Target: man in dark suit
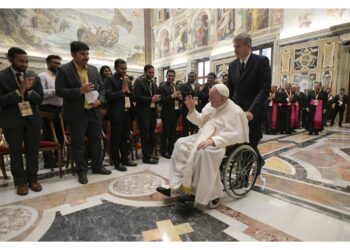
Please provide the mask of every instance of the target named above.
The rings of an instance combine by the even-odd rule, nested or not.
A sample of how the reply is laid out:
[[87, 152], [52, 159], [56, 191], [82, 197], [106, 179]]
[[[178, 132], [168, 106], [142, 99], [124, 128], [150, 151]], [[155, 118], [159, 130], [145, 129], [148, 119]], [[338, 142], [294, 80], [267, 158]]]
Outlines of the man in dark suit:
[[198, 102], [199, 102], [197, 111], [200, 112], [201, 112], [204, 107], [209, 101], [209, 92], [212, 86], [216, 84], [216, 75], [214, 72], [210, 72], [207, 76], [207, 83], [203, 84], [205, 85], [200, 86], [200, 90], [198, 94]]
[[[28, 64], [28, 58], [26, 52], [20, 48], [13, 47], [8, 50], [7, 57], [11, 64], [9, 68], [0, 71], [0, 126], [3, 130], [5, 138], [9, 146], [11, 162], [11, 172], [14, 179], [14, 183], [17, 187], [17, 194], [24, 195], [28, 194], [28, 183], [30, 189], [36, 192], [41, 191], [43, 187], [37, 182], [38, 164], [38, 151], [40, 138], [41, 120], [39, 113], [38, 106], [43, 101], [43, 89], [39, 77], [29, 77], [25, 75]], [[23, 141], [26, 149], [26, 168], [24, 170], [22, 154], [22, 145]]]
[[98, 174], [108, 175], [112, 172], [102, 167], [102, 148], [101, 144], [102, 134], [102, 120], [100, 106], [105, 101], [104, 91], [104, 87], [96, 67], [88, 64], [89, 56], [89, 48], [85, 43], [78, 41], [73, 41], [70, 45], [71, 54], [73, 58], [72, 61], [58, 68], [55, 84], [56, 95], [63, 98], [63, 105], [62, 114], [64, 119], [67, 123], [70, 130], [72, 143], [72, 156], [76, 165], [76, 170], [78, 174], [80, 183], [84, 184], [88, 183], [87, 174], [88, 167], [84, 157], [84, 137], [87, 136], [88, 140], [88, 148], [92, 163], [92, 172]]
[[147, 64], [144, 68], [144, 77], [136, 80], [134, 84], [134, 88], [133, 92], [136, 103], [136, 114], [138, 125], [140, 129], [143, 160], [144, 163], [154, 164], [158, 164], [158, 158], [151, 155], [154, 149], [155, 143], [155, 137], [156, 115], [156, 103], [160, 100], [160, 96], [158, 92], [158, 87], [152, 80], [154, 76], [154, 66]]
[[[132, 87], [126, 74], [127, 68], [127, 63], [122, 59], [117, 59], [114, 64], [115, 70], [115, 75], [105, 78], [105, 92], [107, 103], [107, 118], [111, 123], [111, 129], [110, 152], [115, 169], [122, 171], [128, 170], [125, 166], [137, 166], [136, 163], [129, 161], [128, 156], [128, 142], [130, 134], [131, 124], [131, 113], [130, 111], [132, 107], [131, 92]], [[124, 165], [120, 165], [121, 162]]]
[[349, 103], [349, 99], [347, 95], [344, 95], [345, 91], [344, 87], [343, 89], [342, 87], [339, 94], [335, 96], [334, 102], [335, 104], [334, 109], [334, 113], [331, 122], [331, 126], [333, 126], [335, 120], [338, 113], [339, 111], [339, 121], [338, 123], [339, 127], [342, 127], [343, 118], [347, 103], [348, 105]]
[[[188, 78], [187, 83], [182, 84], [180, 87], [180, 91], [182, 95], [182, 98], [184, 101], [186, 96], [190, 96], [194, 97], [195, 96], [195, 92], [194, 91], [193, 86], [196, 80], [196, 73], [194, 72], [189, 72], [188, 74]], [[186, 117], [188, 113], [188, 110], [184, 102], [183, 102], [180, 109], [181, 116], [182, 122], [182, 132], [181, 137], [185, 137], [189, 135], [189, 133], [190, 127], [194, 128], [196, 126], [193, 124], [189, 122]], [[198, 105], [198, 98], [197, 101], [196, 105]]]
[[170, 159], [173, 151], [175, 140], [176, 142], [176, 135], [177, 119], [178, 117], [177, 112], [179, 109], [179, 103], [182, 98], [181, 94], [179, 90], [174, 84], [175, 74], [175, 70], [169, 69], [166, 74], [167, 81], [162, 84], [159, 88], [159, 94], [161, 95], [162, 111], [161, 109], [162, 128], [163, 128], [162, 132], [160, 149], [161, 151], [161, 155], [165, 158]]
[[271, 70], [268, 58], [264, 56], [255, 55], [251, 51], [252, 42], [251, 37], [247, 34], [241, 33], [234, 38], [234, 48], [237, 59], [230, 63], [229, 68], [229, 75], [228, 86], [230, 90], [230, 98], [245, 111], [249, 122], [249, 136], [250, 144], [257, 152], [259, 164], [259, 175], [264, 162], [257, 147], [260, 139], [262, 138], [262, 132], [263, 110], [271, 88]]

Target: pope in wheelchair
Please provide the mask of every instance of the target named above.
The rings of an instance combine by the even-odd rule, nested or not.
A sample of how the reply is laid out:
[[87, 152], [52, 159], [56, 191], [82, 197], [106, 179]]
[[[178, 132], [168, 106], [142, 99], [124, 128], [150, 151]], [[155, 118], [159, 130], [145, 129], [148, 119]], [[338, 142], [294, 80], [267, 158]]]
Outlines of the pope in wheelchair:
[[[161, 186], [157, 187], [157, 191], [169, 197], [177, 197], [178, 204], [193, 204], [209, 205], [214, 201], [218, 201], [223, 194], [222, 184], [229, 195], [231, 196], [243, 194], [247, 189], [241, 193], [234, 192], [241, 187], [247, 187], [249, 173], [256, 162], [256, 155], [254, 151], [250, 146], [245, 144], [249, 143], [249, 132], [248, 121], [245, 112], [229, 98], [229, 89], [223, 84], [216, 84], [209, 90], [209, 102], [200, 113], [195, 110], [195, 102], [191, 96], [186, 96], [185, 103], [189, 111], [187, 117], [188, 120], [200, 128], [197, 134], [192, 135], [178, 139], [175, 144], [172, 156], [169, 177], [169, 182], [170, 188], [166, 188]], [[231, 145], [236, 145], [243, 146], [243, 151], [236, 147]], [[229, 149], [231, 154], [225, 156], [227, 149]], [[249, 154], [254, 158], [246, 160]], [[256, 176], [256, 170], [253, 182], [255, 182]]]

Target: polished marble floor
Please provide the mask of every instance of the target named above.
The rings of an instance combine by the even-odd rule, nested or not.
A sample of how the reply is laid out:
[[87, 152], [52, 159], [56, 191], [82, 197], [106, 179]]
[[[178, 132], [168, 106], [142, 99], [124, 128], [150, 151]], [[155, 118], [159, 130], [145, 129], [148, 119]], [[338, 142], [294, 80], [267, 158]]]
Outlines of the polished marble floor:
[[67, 172], [61, 179], [49, 170], [40, 169], [41, 182], [43, 186], [42, 192], [37, 193], [31, 192], [25, 197], [16, 195], [12, 180], [0, 179], [0, 241], [164, 241], [222, 241], [226, 242], [277, 241], [287, 242], [312, 241], [350, 241], [350, 128], [327, 127], [319, 136], [311, 136], [301, 130], [292, 135], [266, 135], [259, 146], [266, 163], [253, 189], [245, 197], [238, 199], [229, 198], [226, 194], [220, 201], [220, 205], [214, 209], [199, 207], [191, 214], [183, 214], [177, 208], [173, 199], [168, 199], [154, 191], [158, 185], [166, 185], [169, 171], [169, 160], [161, 158], [158, 165], [142, 164], [139, 159], [137, 167], [130, 167], [127, 172], [112, 171], [112, 175], [106, 176], [88, 174], [89, 184], [80, 186], [76, 178]]

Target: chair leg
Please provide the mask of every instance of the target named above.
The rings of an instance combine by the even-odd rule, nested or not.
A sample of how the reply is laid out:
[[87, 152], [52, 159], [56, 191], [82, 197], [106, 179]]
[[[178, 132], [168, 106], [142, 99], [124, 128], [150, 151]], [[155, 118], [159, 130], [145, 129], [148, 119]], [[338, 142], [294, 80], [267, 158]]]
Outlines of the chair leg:
[[61, 149], [58, 149], [57, 151], [58, 155], [58, 159], [59, 171], [60, 178], [62, 178], [63, 174], [62, 169], [62, 158]]
[[4, 179], [8, 179], [7, 173], [6, 172], [4, 160], [4, 156], [2, 154], [0, 157], [0, 166]]

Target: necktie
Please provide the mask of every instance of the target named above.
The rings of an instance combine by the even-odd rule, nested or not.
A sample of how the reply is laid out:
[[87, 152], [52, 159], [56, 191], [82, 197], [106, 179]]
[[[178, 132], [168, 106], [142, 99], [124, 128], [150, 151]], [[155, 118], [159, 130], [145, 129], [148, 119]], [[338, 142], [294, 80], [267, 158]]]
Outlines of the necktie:
[[245, 67], [245, 63], [243, 61], [240, 66], [240, 76], [241, 76], [243, 72]]
[[18, 83], [19, 85], [21, 81], [21, 75], [18, 71], [16, 74], [16, 79]]

